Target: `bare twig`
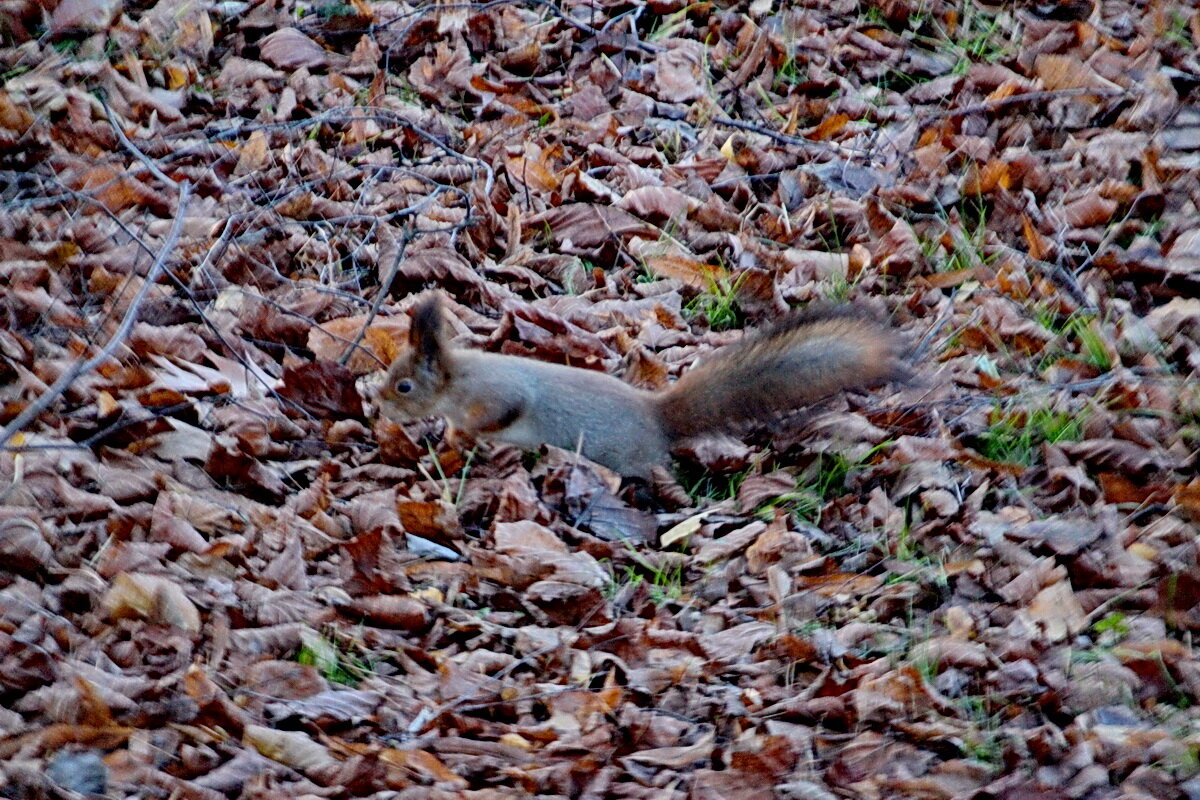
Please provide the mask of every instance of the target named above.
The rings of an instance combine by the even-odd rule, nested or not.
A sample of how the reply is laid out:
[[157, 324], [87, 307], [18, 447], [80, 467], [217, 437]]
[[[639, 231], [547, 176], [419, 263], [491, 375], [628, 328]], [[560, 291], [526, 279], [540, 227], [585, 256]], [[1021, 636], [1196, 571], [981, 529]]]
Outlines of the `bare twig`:
[[35, 401], [22, 410], [0, 433], [0, 449], [8, 449], [8, 444], [15, 435], [46, 409], [77, 379], [107, 360], [128, 335], [137, 319], [141, 304], [162, 271], [181, 234], [185, 213], [191, 197], [192, 186], [187, 182], [171, 184], [179, 186], [179, 200], [174, 223], [142, 285], [129, 307], [117, 330], [106, 345], [90, 358], [78, 362], [64, 373]]
[[847, 148], [840, 147], [826, 141], [815, 141], [802, 137], [782, 133], [766, 126], [730, 118], [716, 118], [712, 120], [712, 124], [732, 128], [750, 131], [767, 137], [781, 144], [796, 146], [815, 152], [825, 153], [840, 152], [856, 152]]
[[1102, 97], [1117, 97], [1131, 94], [1128, 90], [1123, 89], [1083, 88], [1032, 91], [984, 101], [952, 109], [942, 109], [918, 114], [918, 118], [924, 121], [929, 119], [958, 117], [991, 112], [1006, 106], [1027, 103], [1031, 104], [1053, 99], [1085, 96]]
[[[358, 349], [370, 326], [376, 317], [384, 299], [387, 296], [404, 256], [410, 239], [409, 235], [405, 234], [401, 239], [395, 256], [385, 276], [378, 287], [378, 292], [372, 304], [367, 318], [361, 326], [355, 338], [346, 349], [338, 361], [345, 366], [354, 351]], [[364, 351], [378, 362], [378, 357], [370, 348], [365, 348]]]
[[[422, 6], [378, 24], [380, 28], [388, 27], [397, 22], [416, 16], [420, 16], [434, 11], [441, 13], [462, 9], [469, 9], [477, 13], [502, 5], [516, 4], [517, 0], [491, 0], [491, 2], [479, 3], [474, 2], [433, 4]], [[563, 22], [581, 32], [594, 37], [606, 35], [614, 36], [613, 32], [607, 30], [609, 25], [625, 14], [620, 14], [608, 21], [603, 29], [598, 29], [571, 16], [568, 12], [549, 0], [532, 0], [535, 4], [544, 7]], [[641, 41], [636, 36], [636, 28], [633, 33], [629, 34], [626, 42], [615, 43], [624, 49], [636, 49], [648, 53], [655, 54], [666, 51], [664, 47]]]
[[175, 186], [176, 182], [169, 177], [127, 137], [111, 109], [102, 95], [100, 101], [106, 114], [111, 127], [117, 136], [124, 148], [145, 165], [151, 173], [168, 187]]

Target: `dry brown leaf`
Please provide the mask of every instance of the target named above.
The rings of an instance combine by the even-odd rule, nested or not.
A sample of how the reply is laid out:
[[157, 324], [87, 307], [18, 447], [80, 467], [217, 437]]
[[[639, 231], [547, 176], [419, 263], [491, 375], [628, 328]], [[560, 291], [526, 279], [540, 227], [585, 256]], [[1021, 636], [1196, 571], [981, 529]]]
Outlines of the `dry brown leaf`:
[[334, 773], [341, 763], [331, 755], [329, 749], [313, 741], [302, 732], [277, 730], [258, 725], [248, 725], [243, 734], [243, 742], [257, 750], [262, 755], [298, 770], [320, 782], [324, 782]]
[[103, 599], [103, 605], [108, 615], [114, 619], [142, 619], [156, 624], [174, 626], [192, 634], [200, 632], [201, 622], [199, 612], [177, 583], [162, 576], [133, 573], [120, 573], [114, 577], [111, 587]]
[[728, 278], [728, 272], [721, 268], [713, 266], [698, 260], [680, 256], [663, 255], [646, 257], [643, 262], [658, 277], [675, 278], [696, 289], [707, 290], [719, 282]]
[[648, 186], [636, 188], [622, 196], [616, 205], [632, 214], [658, 225], [663, 225], [671, 223], [678, 224], [684, 220], [690, 211], [699, 205], [697, 201], [678, 190], [669, 187]]
[[0, 560], [21, 572], [29, 572], [48, 568], [56, 564], [53, 551], [45, 536], [41, 523], [32, 509], [22, 509], [5, 506], [0, 509]]
[[34, 121], [33, 115], [24, 107], [15, 103], [10, 93], [0, 90], [0, 126], [17, 134], [24, 134], [32, 125]]
[[1087, 625], [1087, 617], [1068, 581], [1059, 581], [1041, 590], [1020, 613], [1033, 622], [1048, 641], [1055, 642], [1061, 641], [1081, 631]]
[[119, 0], [64, 0], [56, 5], [50, 18], [49, 30], [55, 34], [72, 33], [93, 33], [105, 30], [114, 21], [122, 6]]
[[571, 552], [561, 540], [545, 527], [530, 521], [497, 524], [493, 530], [494, 545], [497, 552], [509, 555], [528, 564], [531, 570], [535, 567], [544, 575], [565, 582], [596, 588], [606, 585], [607, 575], [591, 555], [583, 552]]
[[1120, 90], [1118, 85], [1102, 77], [1091, 67], [1085, 64], [1076, 56], [1049, 54], [1044, 54], [1037, 57], [1034, 64], [1034, 71], [1047, 90], [1054, 90], [1086, 88], [1108, 90]]
[[1074, 227], [1089, 227], [1103, 225], [1110, 221], [1119, 206], [1117, 201], [1093, 194], [1066, 204], [1063, 208], [1064, 216], [1068, 224]]
[[414, 597], [398, 595], [376, 595], [355, 598], [342, 609], [351, 615], [360, 616], [374, 624], [406, 630], [419, 630], [428, 624], [428, 614], [425, 604]]
[[345, 56], [327, 51], [316, 42], [298, 30], [288, 27], [272, 32], [259, 43], [259, 49], [262, 59], [273, 66], [285, 70], [295, 70], [301, 68], [317, 69], [344, 65], [346, 61]]
[[701, 98], [706, 93], [706, 83], [701, 74], [702, 67], [706, 59], [702, 48], [695, 42], [687, 42], [678, 47], [665, 50], [655, 57], [653, 66], [654, 78], [648, 89], [663, 101], [675, 103], [684, 103]]

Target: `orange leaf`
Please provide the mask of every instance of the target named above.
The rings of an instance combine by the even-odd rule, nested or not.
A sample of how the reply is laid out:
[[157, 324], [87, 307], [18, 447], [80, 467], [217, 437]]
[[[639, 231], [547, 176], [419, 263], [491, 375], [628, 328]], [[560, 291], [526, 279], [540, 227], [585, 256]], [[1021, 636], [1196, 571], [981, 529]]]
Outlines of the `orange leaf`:
[[819, 141], [825, 140], [831, 137], [840, 131], [850, 121], [850, 117], [842, 112], [826, 118], [805, 136], [810, 140]]
[[1174, 494], [1175, 504], [1184, 514], [1194, 522], [1200, 522], [1200, 478], [1189, 483], [1176, 487]]
[[671, 255], [665, 255], [645, 258], [645, 264], [657, 277], [676, 278], [695, 288], [707, 289], [716, 281], [728, 278], [728, 272], [721, 268], [694, 259]]
[[1035, 63], [1035, 71], [1047, 90], [1077, 89], [1082, 88], [1105, 89], [1120, 89], [1118, 85], [1104, 78], [1091, 67], [1074, 56], [1045, 54], [1037, 56]]
[[1045, 261], [1050, 250], [1050, 243], [1036, 229], [1027, 215], [1023, 215], [1023, 231], [1029, 248], [1030, 256], [1036, 260], [1041, 261]]
[[1074, 227], [1092, 227], [1106, 224], [1112, 217], [1120, 205], [1114, 200], [1092, 194], [1065, 205], [1063, 209], [1068, 224]]
[[1012, 184], [1012, 178], [1008, 162], [994, 159], [987, 162], [981, 172], [982, 185], [980, 191], [984, 193], [993, 191], [997, 188], [1008, 190]]

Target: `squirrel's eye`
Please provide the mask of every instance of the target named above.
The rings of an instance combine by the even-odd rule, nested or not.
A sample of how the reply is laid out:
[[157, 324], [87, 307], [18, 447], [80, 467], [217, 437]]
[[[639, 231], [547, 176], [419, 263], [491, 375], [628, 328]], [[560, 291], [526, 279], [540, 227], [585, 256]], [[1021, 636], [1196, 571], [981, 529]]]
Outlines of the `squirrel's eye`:
[[401, 394], [408, 394], [413, 388], [411, 381], [406, 379], [398, 382], [395, 387], [397, 392]]

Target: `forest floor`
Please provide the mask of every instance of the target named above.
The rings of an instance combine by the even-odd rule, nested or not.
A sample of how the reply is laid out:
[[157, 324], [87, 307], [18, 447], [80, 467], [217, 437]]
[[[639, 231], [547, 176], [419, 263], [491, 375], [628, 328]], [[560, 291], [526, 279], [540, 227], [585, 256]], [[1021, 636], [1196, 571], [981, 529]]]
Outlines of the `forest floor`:
[[[1200, 479], [1200, 59], [1200, 11], [1185, 2], [1106, 0], [986, 5], [969, 0], [401, 2], [9, 0], [0, 9], [0, 793], [5, 797], [302, 798], [1023, 799], [1200, 798]], [[402, 425], [374, 417], [364, 386], [404, 346], [413, 304], [437, 291], [459, 344], [599, 370], [660, 389], [715, 347], [808, 302], [849, 303], [891, 321], [913, 358], [910, 381], [836, 396], [786, 423], [685, 447], [673, 475], [639, 488], [565, 451], [451, 446], [438, 419]]]

